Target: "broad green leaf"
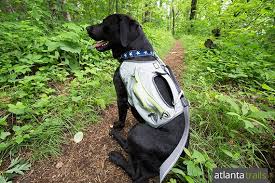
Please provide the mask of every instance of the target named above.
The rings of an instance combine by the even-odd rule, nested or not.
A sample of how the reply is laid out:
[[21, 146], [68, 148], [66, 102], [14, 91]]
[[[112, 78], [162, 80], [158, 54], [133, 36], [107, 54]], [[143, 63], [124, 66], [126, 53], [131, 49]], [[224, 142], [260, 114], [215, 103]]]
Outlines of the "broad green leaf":
[[79, 26], [73, 23], [65, 23], [63, 26], [68, 28], [78, 33], [80, 33], [82, 31], [82, 27]]
[[80, 96], [74, 97], [73, 95], [72, 100], [74, 102], [78, 102], [83, 98]]
[[235, 99], [230, 98], [232, 97], [221, 95], [217, 95], [216, 98], [221, 101], [223, 101], [229, 103], [232, 109], [235, 110], [236, 113], [240, 114], [240, 108], [238, 104], [233, 100]]
[[0, 126], [6, 126], [7, 125], [7, 121], [6, 120], [9, 115], [7, 115], [1, 118], [0, 116]]
[[204, 163], [206, 161], [204, 156], [203, 155], [203, 154], [196, 150], [195, 149], [192, 155], [192, 159], [196, 159], [194, 160], [199, 163]]
[[275, 113], [272, 111], [264, 112], [266, 111], [255, 111], [257, 112], [253, 112], [249, 115], [247, 116], [249, 117], [262, 120], [269, 119], [274, 119], [275, 117]]
[[8, 132], [1, 132], [0, 137], [2, 140], [5, 140], [7, 136], [8, 136], [12, 133]]
[[242, 114], [245, 115], [248, 113], [249, 109], [249, 105], [245, 102], [242, 104], [242, 108], [241, 111], [242, 109]]
[[182, 176], [183, 176], [187, 175], [183, 172], [184, 171], [178, 168], [172, 168], [172, 170], [171, 171]]
[[240, 115], [234, 112], [227, 112], [226, 114], [233, 116], [241, 117], [240, 116]]
[[25, 74], [26, 72], [30, 72], [31, 71], [30, 66], [25, 65], [21, 65], [17, 64], [18, 65], [13, 66], [14, 72], [19, 73]]
[[16, 105], [12, 104], [8, 104], [8, 111], [18, 115], [23, 114], [26, 112], [26, 106], [21, 102], [17, 102]]
[[246, 118], [249, 119], [251, 121], [255, 122], [254, 123], [255, 125], [255, 123], [265, 128], [266, 129], [268, 129], [268, 126], [267, 126], [261, 122], [252, 118]]
[[70, 60], [67, 59], [65, 63], [68, 64], [71, 69], [71, 70], [75, 72], [75, 71], [79, 71], [80, 70], [80, 66], [78, 61], [74, 59], [68, 59]]
[[169, 183], [177, 183], [177, 181], [175, 179], [171, 178], [170, 177]]
[[215, 169], [217, 166], [214, 162], [208, 161], [205, 163], [205, 166], [207, 169], [212, 171], [214, 167]]
[[190, 152], [187, 148], [184, 147], [184, 150], [185, 154], [189, 156], [190, 158], [192, 156]]
[[247, 120], [243, 120], [243, 121], [245, 125], [245, 129], [254, 128], [254, 126], [252, 122]]
[[221, 149], [226, 155], [232, 158], [234, 157], [232, 153], [232, 152], [229, 151], [225, 149]]
[[24, 137], [21, 135], [17, 135], [15, 139], [15, 140], [17, 144], [21, 144], [24, 140]]
[[275, 90], [266, 84], [262, 84], [262, 88], [268, 91], [275, 91]]
[[238, 104], [232, 99], [228, 99], [227, 101], [231, 106], [237, 113], [240, 113], [240, 109]]
[[60, 43], [56, 42], [48, 41], [46, 44], [46, 45], [48, 48], [48, 50], [46, 51], [50, 52], [56, 50], [60, 45]]
[[80, 53], [81, 51], [81, 47], [78, 45], [73, 43], [65, 42], [61, 42], [60, 45], [60, 49], [68, 52], [75, 53]]
[[189, 183], [194, 183], [194, 180], [192, 179], [193, 178], [187, 175], [183, 177], [185, 178], [185, 180]]
[[12, 129], [13, 129], [14, 132], [16, 132], [20, 130], [22, 128], [20, 126], [14, 125]]
[[192, 176], [199, 176], [203, 174], [201, 170], [195, 163], [190, 160], [186, 160], [185, 162], [184, 160], [184, 164], [188, 165], [187, 166], [187, 175]]
[[3, 142], [1, 143], [0, 144], [0, 152], [4, 150], [8, 147], [8, 144]]
[[45, 107], [49, 104], [50, 100], [49, 102], [49, 97], [47, 96], [43, 96], [43, 97], [35, 102], [32, 106], [38, 108], [43, 108]]

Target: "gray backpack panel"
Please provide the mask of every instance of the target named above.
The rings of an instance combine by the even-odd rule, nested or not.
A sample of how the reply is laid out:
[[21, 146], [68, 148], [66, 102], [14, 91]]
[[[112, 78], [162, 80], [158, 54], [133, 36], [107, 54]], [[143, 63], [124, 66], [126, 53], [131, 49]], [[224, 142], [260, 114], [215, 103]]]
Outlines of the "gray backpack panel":
[[[144, 62], [140, 61], [132, 61], [125, 61], [121, 64], [120, 69], [120, 75], [125, 86], [127, 90], [128, 96], [128, 101], [131, 106], [135, 107], [138, 112], [145, 121], [152, 127], [157, 128], [167, 123], [177, 116], [183, 112], [183, 106], [180, 100], [181, 96], [183, 95], [182, 91], [178, 92], [176, 84], [170, 76], [170, 72], [166, 69], [165, 65], [157, 60], [153, 61], [148, 61]], [[153, 79], [157, 76], [162, 76], [168, 84], [172, 93], [173, 99], [173, 106], [169, 106], [161, 96], [155, 83]]]

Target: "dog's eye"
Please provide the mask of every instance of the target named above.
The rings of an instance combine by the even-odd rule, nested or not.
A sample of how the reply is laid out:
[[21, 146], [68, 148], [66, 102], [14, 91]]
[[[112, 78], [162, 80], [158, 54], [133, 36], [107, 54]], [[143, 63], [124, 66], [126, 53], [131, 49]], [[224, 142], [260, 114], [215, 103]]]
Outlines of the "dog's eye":
[[109, 32], [110, 28], [108, 26], [104, 26], [103, 29], [104, 32]]

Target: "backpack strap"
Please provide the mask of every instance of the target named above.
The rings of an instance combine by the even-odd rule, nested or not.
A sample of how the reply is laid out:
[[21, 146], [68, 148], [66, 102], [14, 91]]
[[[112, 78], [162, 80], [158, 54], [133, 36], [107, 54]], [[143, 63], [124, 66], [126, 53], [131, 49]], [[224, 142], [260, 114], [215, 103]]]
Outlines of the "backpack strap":
[[185, 146], [187, 145], [189, 136], [190, 121], [189, 120], [189, 107], [188, 105], [184, 107], [184, 118], [185, 128], [182, 136], [178, 144], [171, 154], [169, 156], [163, 163], [160, 167], [160, 183], [163, 181], [166, 176], [176, 163], [179, 158], [181, 155]]
[[183, 148], [187, 145], [189, 137], [190, 122], [189, 109], [189, 104], [188, 100], [184, 97], [184, 93], [183, 92], [180, 88], [180, 86], [171, 70], [169, 66], [167, 66], [155, 53], [155, 57], [162, 66], [172, 80], [176, 86], [177, 91], [178, 95], [174, 97], [174, 103], [172, 104], [176, 105], [179, 101], [181, 101], [184, 108], [183, 112], [184, 114], [184, 120], [185, 126], [184, 131], [180, 140], [178, 144], [173, 151], [160, 167], [160, 183], [163, 181], [166, 176], [176, 163], [183, 151]]

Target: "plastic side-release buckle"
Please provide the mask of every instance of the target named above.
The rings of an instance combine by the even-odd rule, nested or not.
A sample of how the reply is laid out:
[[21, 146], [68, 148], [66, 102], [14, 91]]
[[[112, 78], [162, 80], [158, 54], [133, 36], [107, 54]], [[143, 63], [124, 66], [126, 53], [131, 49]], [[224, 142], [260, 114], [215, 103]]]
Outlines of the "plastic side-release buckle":
[[187, 100], [184, 96], [181, 100], [184, 107], [185, 107], [189, 106], [190, 108], [190, 104], [189, 100]]
[[184, 94], [182, 90], [181, 90], [177, 97], [172, 103], [174, 106], [180, 101], [182, 95], [183, 97], [184, 95]]
[[160, 67], [160, 65], [156, 62], [154, 62], [153, 65], [155, 68], [155, 69], [159, 69]]

